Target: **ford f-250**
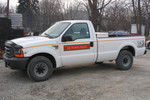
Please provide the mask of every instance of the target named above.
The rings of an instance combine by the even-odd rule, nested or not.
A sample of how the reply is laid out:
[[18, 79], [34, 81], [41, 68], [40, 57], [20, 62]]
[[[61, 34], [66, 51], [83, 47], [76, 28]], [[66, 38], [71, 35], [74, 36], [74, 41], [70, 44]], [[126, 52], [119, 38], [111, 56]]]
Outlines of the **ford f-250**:
[[26, 70], [28, 74], [29, 77], [35, 81], [43, 81], [48, 79], [52, 74], [54, 68], [56, 68], [64, 66], [71, 66], [83, 64], [88, 64], [112, 60], [116, 60], [117, 68], [122, 70], [126, 70], [130, 69], [133, 63], [133, 57], [143, 55], [145, 52], [145, 37], [143, 36], [122, 36], [116, 37], [107, 35], [103, 36], [97, 36], [92, 24], [90, 21], [82, 20], [69, 20], [67, 21], [61, 21], [56, 23], [44, 32], [39, 36], [27, 37], [15, 39], [6, 42], [5, 45], [5, 53], [3, 56], [5, 62], [5, 66], [10, 68], [13, 69]]

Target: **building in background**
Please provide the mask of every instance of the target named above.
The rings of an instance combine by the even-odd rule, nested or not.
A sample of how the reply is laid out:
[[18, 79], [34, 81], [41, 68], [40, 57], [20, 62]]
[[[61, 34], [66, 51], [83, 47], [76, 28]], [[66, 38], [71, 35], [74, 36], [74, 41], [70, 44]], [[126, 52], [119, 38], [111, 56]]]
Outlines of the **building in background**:
[[[131, 34], [138, 34], [137, 30], [137, 25], [135, 24], [131, 24]], [[145, 36], [145, 25], [141, 25], [141, 33], [138, 33], [140, 34], [144, 36]], [[138, 26], [139, 28], [139, 25]]]

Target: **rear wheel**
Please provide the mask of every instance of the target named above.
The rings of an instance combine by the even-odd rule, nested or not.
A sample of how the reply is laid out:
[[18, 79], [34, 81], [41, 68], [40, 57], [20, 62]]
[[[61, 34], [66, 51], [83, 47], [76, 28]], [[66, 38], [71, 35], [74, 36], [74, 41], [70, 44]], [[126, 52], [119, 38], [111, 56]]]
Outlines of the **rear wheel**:
[[116, 60], [117, 68], [121, 70], [127, 70], [131, 68], [133, 63], [133, 56], [131, 52], [126, 50], [122, 50], [119, 54], [119, 55]]
[[44, 81], [48, 79], [52, 74], [53, 70], [53, 66], [50, 60], [47, 58], [43, 56], [36, 56], [38, 57], [34, 57], [33, 60], [32, 58], [28, 65], [27, 70], [28, 75], [32, 80], [37, 81]]

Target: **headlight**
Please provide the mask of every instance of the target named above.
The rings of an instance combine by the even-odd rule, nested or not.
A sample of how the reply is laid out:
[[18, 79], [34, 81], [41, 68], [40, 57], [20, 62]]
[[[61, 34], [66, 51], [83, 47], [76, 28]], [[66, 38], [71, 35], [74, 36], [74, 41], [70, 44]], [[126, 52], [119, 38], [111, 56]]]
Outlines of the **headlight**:
[[22, 49], [23, 47], [19, 45], [15, 45], [14, 48], [14, 56], [17, 57], [24, 57], [23, 50]]

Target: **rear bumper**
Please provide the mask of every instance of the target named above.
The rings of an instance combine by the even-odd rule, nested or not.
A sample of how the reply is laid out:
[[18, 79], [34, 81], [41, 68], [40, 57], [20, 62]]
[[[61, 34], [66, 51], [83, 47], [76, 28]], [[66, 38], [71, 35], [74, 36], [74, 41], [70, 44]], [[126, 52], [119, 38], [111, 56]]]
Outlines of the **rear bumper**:
[[10, 57], [12, 58], [7, 57], [4, 53], [3, 58], [5, 62], [5, 67], [10, 67], [12, 69], [25, 70], [27, 65], [28, 59], [30, 58], [24, 58]]

